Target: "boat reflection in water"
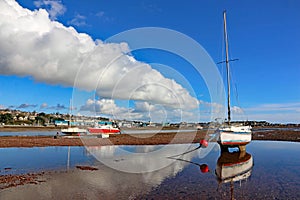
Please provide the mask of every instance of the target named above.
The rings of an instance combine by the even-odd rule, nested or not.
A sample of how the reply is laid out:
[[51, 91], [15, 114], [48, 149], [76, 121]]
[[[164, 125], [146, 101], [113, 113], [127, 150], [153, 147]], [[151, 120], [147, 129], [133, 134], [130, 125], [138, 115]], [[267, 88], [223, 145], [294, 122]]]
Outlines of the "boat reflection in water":
[[229, 149], [225, 149], [229, 151], [224, 151], [220, 150], [221, 154], [217, 160], [216, 168], [214, 174], [211, 170], [207, 163], [200, 163], [178, 157], [169, 157], [171, 158], [180, 161], [186, 162], [200, 167], [200, 171], [203, 173], [211, 173], [215, 175], [218, 182], [218, 190], [221, 196], [227, 195], [227, 191], [221, 191], [222, 184], [226, 185], [226, 183], [230, 183], [230, 195], [231, 199], [234, 199], [234, 183], [239, 181], [241, 187], [243, 181], [246, 182], [251, 175], [253, 166], [253, 156], [245, 151], [230, 152]]
[[242, 185], [242, 181], [247, 181], [251, 174], [253, 166], [253, 159], [252, 155], [244, 151], [241, 151], [237, 152], [221, 152], [221, 154], [217, 161], [217, 164], [215, 172], [219, 185], [218, 190], [220, 189], [220, 185], [223, 183], [230, 183], [230, 191], [231, 199], [234, 199], [234, 182], [240, 182], [240, 186]]
[[253, 160], [252, 155], [246, 152], [235, 152], [231, 153], [227, 152], [223, 152], [219, 158], [217, 162], [217, 166], [215, 172], [219, 182], [223, 183], [240, 181], [243, 180], [248, 179], [251, 175], [251, 173], [253, 165]]

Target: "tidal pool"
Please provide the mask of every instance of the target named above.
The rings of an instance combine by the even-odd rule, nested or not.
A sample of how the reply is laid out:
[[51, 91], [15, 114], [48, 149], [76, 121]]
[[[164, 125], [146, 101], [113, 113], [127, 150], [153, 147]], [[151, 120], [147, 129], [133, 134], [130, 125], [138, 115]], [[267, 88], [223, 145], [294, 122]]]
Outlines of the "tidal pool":
[[87, 153], [84, 147], [34, 147], [32, 148], [0, 148], [0, 164], [1, 162], [0, 174], [18, 174], [36, 172], [46, 171], [53, 170], [63, 170], [73, 168], [78, 164], [90, 164], [95, 162], [95, 158]]
[[[300, 149], [300, 143], [267, 141], [252, 141], [247, 147], [247, 151], [243, 153], [235, 152], [233, 148], [230, 153], [221, 153], [219, 146], [215, 143], [211, 143], [207, 149], [198, 148], [198, 144], [168, 145], [118, 146], [105, 146], [88, 148], [82, 147], [9, 148], [0, 149], [1, 174], [45, 170], [71, 169], [66, 173], [57, 172], [46, 175], [46, 182], [35, 185], [27, 185], [0, 190], [0, 199], [122, 199], [172, 199], [176, 198], [191, 199], [300, 199], [300, 161], [299, 157]], [[80, 164], [85, 165], [92, 165], [97, 167], [98, 171], [82, 171], [73, 167]], [[5, 171], [3, 167], [12, 167], [10, 171]]]
[[0, 132], [0, 137], [5, 136], [55, 136], [57, 132], [58, 131], [21, 131], [19, 132]]

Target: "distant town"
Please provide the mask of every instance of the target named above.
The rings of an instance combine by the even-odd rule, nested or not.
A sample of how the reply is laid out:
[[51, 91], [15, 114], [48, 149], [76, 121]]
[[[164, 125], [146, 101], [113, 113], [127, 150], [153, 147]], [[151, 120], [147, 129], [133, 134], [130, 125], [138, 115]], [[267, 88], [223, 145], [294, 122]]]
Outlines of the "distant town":
[[[35, 112], [37, 111], [29, 112], [17, 110], [5, 109], [0, 109], [0, 126], [47, 126], [52, 127], [75, 126], [91, 126], [100, 121], [111, 121], [113, 120], [108, 118], [102, 117], [80, 116], [65, 114], [58, 113], [60, 112], [53, 113]], [[200, 122], [194, 123], [184, 122], [174, 123], [166, 122], [156, 123], [148, 121], [147, 122], [141, 121], [130, 121], [123, 119], [113, 119], [120, 127], [134, 128], [132, 127], [144, 127], [148, 126], [157, 127], [200, 127], [198, 126], [205, 127], [217, 125], [217, 122]], [[300, 124], [290, 124], [272, 123], [265, 121], [239, 121], [231, 123], [240, 123], [254, 127], [266, 127], [291, 126], [295, 126], [300, 127]]]

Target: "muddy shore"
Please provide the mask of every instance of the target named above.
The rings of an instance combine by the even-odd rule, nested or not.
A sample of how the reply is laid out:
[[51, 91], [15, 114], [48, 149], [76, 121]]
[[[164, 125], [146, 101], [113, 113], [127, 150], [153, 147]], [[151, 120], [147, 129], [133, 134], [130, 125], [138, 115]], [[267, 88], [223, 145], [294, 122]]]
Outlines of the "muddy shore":
[[[90, 146], [109, 145], [148, 145], [167, 144], [174, 143], [172, 144], [191, 143], [198, 143], [202, 139], [207, 138], [207, 135], [213, 133], [212, 131], [210, 132], [203, 130], [198, 131], [184, 132], [178, 133], [174, 132], [151, 134], [120, 134], [110, 135], [110, 137], [106, 139], [99, 138], [77, 137], [72, 138], [62, 137], [55, 138], [51, 136], [6, 136], [0, 137], [0, 148], [11, 147], [34, 147], [57, 146], [82, 146], [86, 145]], [[263, 131], [257, 131], [253, 132], [252, 139], [255, 140], [262, 140], [285, 141], [289, 141], [300, 142], [300, 131], [284, 130], [265, 130]]]

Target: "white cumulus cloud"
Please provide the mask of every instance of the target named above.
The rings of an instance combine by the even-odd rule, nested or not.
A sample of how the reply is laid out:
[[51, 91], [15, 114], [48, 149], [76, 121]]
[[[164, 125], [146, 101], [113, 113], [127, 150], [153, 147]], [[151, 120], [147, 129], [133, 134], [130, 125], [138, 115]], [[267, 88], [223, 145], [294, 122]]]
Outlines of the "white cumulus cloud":
[[96, 115], [103, 114], [111, 118], [117, 119], [138, 120], [157, 122], [178, 121], [176, 122], [185, 121], [192, 121], [197, 122], [199, 119], [199, 113], [197, 109], [193, 110], [186, 111], [181, 109], [176, 109], [163, 106], [159, 104], [152, 104], [148, 102], [142, 101], [136, 101], [133, 107], [122, 107], [117, 105], [114, 100], [110, 99], [102, 99], [98, 100], [92, 99], [88, 99], [82, 107], [81, 105], [80, 111], [87, 111]]
[[[164, 77], [161, 73], [154, 69], [149, 65], [138, 61], [128, 54], [130, 49], [127, 43], [106, 43], [100, 40], [95, 41], [88, 35], [83, 33], [79, 33], [72, 27], [67, 27], [57, 21], [53, 21], [48, 17], [54, 14], [44, 9], [40, 9], [32, 11], [22, 7], [18, 3], [13, 0], [0, 0], [0, 74], [24, 76], [30, 76], [37, 81], [52, 84], [57, 84], [67, 86], [73, 86], [88, 91], [92, 91], [96, 90], [96, 94], [102, 98], [115, 99], [124, 99], [141, 100], [168, 107], [188, 109], [194, 109], [198, 107], [198, 100], [190, 95], [188, 91], [175, 81]], [[54, 1], [38, 1], [42, 4], [49, 4]], [[56, 3], [51, 3], [52, 7], [55, 7]]]
[[85, 104], [86, 105], [81, 106], [80, 111], [87, 111], [96, 114], [103, 114], [112, 118], [119, 119], [126, 119], [131, 120], [140, 119], [144, 116], [141, 114], [136, 112], [132, 109], [127, 108], [118, 106], [113, 99], [104, 99], [98, 100], [88, 99]]

